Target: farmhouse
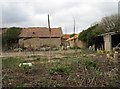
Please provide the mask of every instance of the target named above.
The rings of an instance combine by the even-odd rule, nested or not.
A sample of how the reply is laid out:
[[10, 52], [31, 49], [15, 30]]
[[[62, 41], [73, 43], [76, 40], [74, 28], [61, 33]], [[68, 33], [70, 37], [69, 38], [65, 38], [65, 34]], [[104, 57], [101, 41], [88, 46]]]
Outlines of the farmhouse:
[[100, 48], [99, 49], [101, 48], [102, 50], [111, 51], [114, 47], [118, 46], [119, 43], [120, 45], [120, 33], [112, 32], [107, 32], [109, 33], [105, 33], [98, 36], [96, 40], [96, 48]]
[[75, 47], [75, 45], [78, 47], [82, 48], [86, 48], [87, 46], [86, 42], [84, 42], [80, 40], [78, 40], [78, 36], [81, 34], [76, 34], [76, 35], [66, 40], [67, 41], [70, 43], [70, 47]]
[[51, 28], [51, 40], [50, 37], [50, 32], [48, 28], [42, 27], [34, 27], [30, 28], [25, 28], [22, 30], [20, 35], [18, 36], [20, 37], [19, 42], [19, 46], [25, 48], [31, 48], [31, 47], [36, 50], [44, 46], [55, 47], [59, 48], [61, 44], [61, 38], [63, 35], [61, 27], [57, 28]]

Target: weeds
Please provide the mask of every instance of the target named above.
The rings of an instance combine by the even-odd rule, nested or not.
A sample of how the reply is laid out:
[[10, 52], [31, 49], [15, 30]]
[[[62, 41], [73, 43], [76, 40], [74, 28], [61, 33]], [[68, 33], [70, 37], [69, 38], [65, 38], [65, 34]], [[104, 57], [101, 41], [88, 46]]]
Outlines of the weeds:
[[56, 65], [58, 66], [51, 67], [49, 71], [50, 71], [50, 74], [58, 74], [62, 73], [65, 74], [69, 74], [70, 73], [72, 69], [71, 70], [70, 66], [62, 65]]
[[19, 58], [15, 57], [16, 58], [12, 57], [6, 57], [8, 58], [3, 58], [2, 61], [2, 67], [5, 68], [18, 68], [19, 63], [23, 61]]
[[82, 65], [85, 65], [87, 69], [98, 69], [98, 66], [95, 61], [94, 61], [90, 59], [85, 59], [82, 61]]
[[[114, 68], [116, 68], [115, 64], [112, 62], [107, 61], [106, 59], [107, 58], [102, 55], [99, 55], [103, 57], [98, 57], [96, 52], [95, 54], [96, 56], [92, 56], [88, 55], [91, 54], [90, 50], [84, 50], [84, 52], [81, 48], [82, 52], [77, 57], [73, 55], [74, 51], [75, 50], [71, 50], [71, 52], [66, 52], [66, 54], [62, 54], [60, 55], [64, 57], [57, 57], [50, 60], [50, 63], [49, 60], [46, 56], [34, 56], [29, 58], [35, 60], [28, 60], [26, 61], [33, 62], [34, 62], [34, 66], [32, 67], [32, 71], [26, 66], [23, 67], [22, 70], [18, 69], [12, 69], [18, 67], [19, 63], [23, 63], [24, 61], [19, 58], [3, 58], [3, 76], [5, 75], [4, 79], [2, 80], [3, 82], [3, 86], [7, 86], [9, 83], [10, 82], [12, 87], [13, 86], [23, 87], [26, 86], [33, 86], [52, 87], [65, 87], [65, 86], [69, 87], [73, 86], [74, 87], [109, 87], [107, 86], [117, 87], [120, 85], [120, 81], [118, 79], [118, 75], [116, 75], [118, 71], [117, 69], [111, 70]], [[22, 74], [26, 71], [28, 71], [29, 74], [29, 69], [31, 74], [25, 75], [26, 74]], [[19, 79], [20, 77], [20, 81]], [[84, 56], [81, 56], [82, 55]], [[26, 85], [27, 84], [29, 85]]]
[[30, 70], [33, 68], [27, 65], [23, 65], [19, 68], [25, 72], [25, 74], [30, 73]]

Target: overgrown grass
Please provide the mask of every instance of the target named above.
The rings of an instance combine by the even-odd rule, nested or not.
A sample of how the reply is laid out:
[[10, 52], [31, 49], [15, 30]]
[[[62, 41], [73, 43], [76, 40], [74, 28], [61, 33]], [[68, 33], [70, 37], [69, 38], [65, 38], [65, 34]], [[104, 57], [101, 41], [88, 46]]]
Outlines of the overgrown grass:
[[[24, 71], [21, 71], [17, 70], [18, 74], [20, 73], [20, 75], [18, 75], [16, 76], [16, 71], [11, 74], [11, 71], [9, 74], [9, 72], [7, 73], [9, 78], [12, 76], [14, 78], [14, 82], [19, 86], [25, 86], [26, 80], [28, 84], [31, 84], [28, 86], [37, 86], [35, 85], [44, 86], [48, 86], [46, 87], [52, 86], [59, 87], [70, 86], [68, 87], [74, 86], [85, 87], [85, 86], [89, 87], [106, 86], [120, 86], [116, 84], [120, 84], [117, 78], [116, 72], [115, 71], [111, 71], [113, 65], [109, 65], [105, 59], [99, 61], [99, 60], [96, 59], [99, 57], [87, 55], [92, 52], [86, 51], [82, 51], [81, 53], [76, 56], [73, 55], [73, 53], [68, 53], [61, 55], [64, 57], [59, 57], [51, 58], [49, 61], [48, 57], [38, 56], [33, 56], [28, 58], [28, 59], [30, 58], [29, 62], [33, 62], [34, 63], [32, 69], [27, 76], [24, 76]], [[12, 68], [17, 68], [20, 62], [24, 62], [24, 60], [22, 60], [19, 58], [12, 58], [8, 57], [10, 58], [3, 58], [3, 67], [6, 68], [11, 68], [11, 70], [14, 71]], [[21, 77], [22, 76], [21, 81], [17, 82], [19, 80], [15, 77]], [[84, 52], [86, 56], [82, 56], [80, 55], [82, 54], [84, 55]], [[110, 70], [104, 68], [107, 68], [110, 67]], [[6, 72], [6, 70], [3, 71]], [[13, 80], [10, 81], [13, 82]], [[11, 84], [14, 85], [14, 84], [15, 83]], [[21, 74], [22, 73], [23, 73], [22, 75]], [[32, 59], [34, 60], [31, 60]], [[7, 82], [6, 83], [7, 85]], [[5, 84], [4, 85], [5, 87]]]
[[99, 67], [96, 62], [92, 59], [87, 58], [82, 60], [81, 59], [81, 64], [85, 66], [86, 66], [87, 69], [98, 69]]
[[5, 68], [18, 68], [19, 63], [23, 62], [24, 61], [19, 58], [15, 57], [5, 57], [7, 58], [2, 58], [2, 67]]
[[73, 69], [69, 66], [65, 65], [59, 65], [51, 67], [49, 71], [50, 71], [50, 74], [61, 74], [61, 73], [65, 74], [69, 74], [72, 70]]

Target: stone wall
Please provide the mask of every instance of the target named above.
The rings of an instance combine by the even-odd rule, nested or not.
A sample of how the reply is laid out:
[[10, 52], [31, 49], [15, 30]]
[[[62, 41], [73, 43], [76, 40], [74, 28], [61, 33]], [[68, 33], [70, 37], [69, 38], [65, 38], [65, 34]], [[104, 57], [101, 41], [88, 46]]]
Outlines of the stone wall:
[[86, 42], [85, 42], [78, 40], [77, 39], [77, 43], [78, 47], [82, 48], [86, 48], [87, 46]]
[[[87, 46], [88, 45], [84, 42], [77, 39], [76, 42], [77, 46], [81, 48], [86, 48]], [[68, 42], [70, 42], [70, 47], [74, 47], [74, 40]]]
[[59, 48], [61, 43], [61, 38], [51, 38], [51, 41], [50, 38], [35, 38], [23, 39], [23, 38], [19, 40], [19, 44], [21, 48], [22, 47], [28, 48], [31, 47], [35, 49], [37, 49], [41, 47], [42, 46], [54, 46]]

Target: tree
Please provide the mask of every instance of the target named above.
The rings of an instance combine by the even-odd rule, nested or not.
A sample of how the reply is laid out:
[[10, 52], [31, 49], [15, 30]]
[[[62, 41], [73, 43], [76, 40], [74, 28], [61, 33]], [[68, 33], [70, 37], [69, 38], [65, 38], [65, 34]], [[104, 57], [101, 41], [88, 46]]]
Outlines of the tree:
[[78, 39], [83, 41], [86, 42], [87, 42], [88, 46], [91, 45], [95, 44], [95, 40], [98, 35], [105, 32], [103, 30], [99, 25], [100, 24], [96, 24], [94, 25], [93, 25], [87, 29], [82, 31], [79, 36]]
[[104, 29], [105, 32], [115, 32], [120, 31], [118, 26], [120, 25], [120, 24], [118, 20], [118, 15], [116, 14], [113, 15], [104, 17], [105, 18], [102, 18], [101, 22], [98, 24], [100, 25], [102, 29]]
[[12, 47], [13, 49], [14, 44], [17, 44], [19, 39], [19, 35], [22, 29], [23, 28], [14, 27], [10, 27], [12, 28], [9, 28], [3, 33], [2, 40], [3, 43], [1, 44], [6, 45], [9, 47], [7, 48]]
[[120, 32], [120, 17], [119, 19], [117, 14], [114, 14], [114, 15], [103, 17], [105, 18], [102, 18], [101, 22], [97, 23], [98, 24], [93, 24], [92, 26], [87, 29], [82, 31], [79, 36], [79, 40], [81, 40], [87, 42], [88, 46], [91, 45], [93, 45], [95, 42], [96, 37], [101, 34], [103, 33], [110, 32]]
[[70, 35], [70, 38], [76, 35], [76, 33], [75, 35], [74, 33]]

